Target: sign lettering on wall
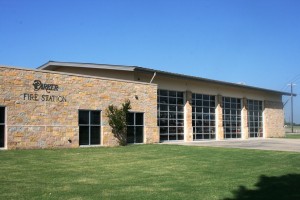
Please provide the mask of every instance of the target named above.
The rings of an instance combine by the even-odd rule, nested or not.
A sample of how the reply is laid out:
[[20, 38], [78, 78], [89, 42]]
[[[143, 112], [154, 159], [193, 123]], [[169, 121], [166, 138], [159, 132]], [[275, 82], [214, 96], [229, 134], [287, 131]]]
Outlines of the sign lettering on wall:
[[[67, 102], [66, 97], [62, 96], [52, 95], [47, 95], [45, 94], [41, 95], [34, 93], [24, 93], [23, 96], [23, 100], [34, 101], [39, 101], [58, 102]], [[44, 90], [48, 93], [50, 93], [50, 91], [57, 91], [59, 90], [59, 86], [55, 84], [49, 84], [43, 83], [39, 80], [34, 80], [33, 85], [32, 83], [34, 91]]]
[[50, 93], [51, 89], [53, 91], [58, 91], [58, 87], [59, 89], [58, 85], [52, 84], [43, 84], [40, 80], [36, 80], [33, 82], [34, 90], [34, 91], [45, 90], [46, 90], [47, 93]]

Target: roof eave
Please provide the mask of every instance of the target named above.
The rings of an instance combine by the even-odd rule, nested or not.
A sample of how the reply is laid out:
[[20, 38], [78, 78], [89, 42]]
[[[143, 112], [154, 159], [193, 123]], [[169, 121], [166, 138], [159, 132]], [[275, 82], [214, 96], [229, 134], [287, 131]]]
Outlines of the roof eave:
[[48, 62], [44, 64], [37, 68], [37, 69], [44, 70], [52, 70], [56, 68], [57, 67], [74, 67], [98, 69], [107, 69], [111, 70], [130, 71], [134, 71], [135, 67], [135, 66], [114, 65], [107, 64], [103, 64], [85, 63], [67, 62], [48, 61]]
[[[68, 62], [48, 61], [48, 62], [44, 64], [37, 68], [37, 69], [42, 70], [53, 70], [57, 67], [79, 67], [84, 68], [105, 69], [113, 70], [130, 71], [140, 71], [153, 73], [160, 74], [165, 76], [174, 77], [185, 79], [190, 79], [198, 81], [205, 81], [217, 84], [223, 84], [228, 86], [237, 87], [248, 89], [257, 90], [261, 91], [280, 95], [291, 96], [291, 95], [291, 93], [284, 92], [280, 91], [272, 90], [256, 87], [227, 82], [210, 79], [203, 78], [199, 77], [186, 75], [175, 73], [168, 72], [157, 70], [146, 68], [135, 66], [114, 65], [106, 64], [83, 63], [69, 62]], [[292, 94], [294, 96], [296, 96], [296, 94]]]
[[[174, 77], [185, 79], [192, 79], [198, 81], [205, 81], [217, 84], [223, 84], [229, 86], [238, 87], [248, 89], [250, 89], [262, 91], [276, 94], [281, 95], [289, 96], [292, 94], [290, 93], [267, 89], [251, 86], [244, 85], [222, 81], [215, 80], [192, 76], [173, 73], [157, 70], [150, 69], [141, 67], [136, 67], [135, 70], [138, 71], [143, 71], [150, 72], [154, 73], [154, 71], [157, 75], [160, 74], [165, 76]], [[293, 96], [296, 96], [296, 94], [293, 94]]]

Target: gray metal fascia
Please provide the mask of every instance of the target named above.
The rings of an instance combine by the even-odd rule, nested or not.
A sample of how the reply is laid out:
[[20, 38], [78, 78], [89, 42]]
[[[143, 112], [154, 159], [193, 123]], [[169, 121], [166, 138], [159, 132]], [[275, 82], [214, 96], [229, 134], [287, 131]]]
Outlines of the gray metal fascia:
[[62, 62], [50, 61], [36, 69], [45, 70], [52, 66], [56, 66], [71, 67], [80, 67], [85, 68], [102, 69], [118, 70], [123, 71], [134, 71], [135, 67], [133, 66], [114, 65], [104, 64], [83, 63], [67, 62]]
[[[257, 87], [252, 86], [244, 85], [222, 81], [215, 80], [192, 76], [175, 73], [166, 72], [164, 71], [156, 70], [140, 67], [136, 67], [135, 70], [138, 71], [144, 71], [153, 73], [156, 72], [156, 75], [160, 74], [165, 76], [174, 77], [185, 79], [190, 79], [198, 81], [205, 81], [218, 84], [223, 84], [228, 86], [237, 87], [248, 89], [257, 90], [272, 93], [283, 95], [290, 96], [291, 94], [287, 92], [277, 91], [278, 90], [273, 90]], [[296, 96], [296, 94], [293, 94], [293, 96]]]

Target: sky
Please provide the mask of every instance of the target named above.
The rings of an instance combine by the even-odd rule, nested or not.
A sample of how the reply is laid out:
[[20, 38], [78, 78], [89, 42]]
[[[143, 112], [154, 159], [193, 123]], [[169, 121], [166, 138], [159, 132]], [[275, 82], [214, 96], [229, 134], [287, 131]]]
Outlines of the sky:
[[[247, 85], [289, 92], [291, 88], [287, 84], [294, 82], [294, 93], [300, 95], [300, 4], [300, 0], [50, 0], [0, 0], [0, 65], [5, 65], [29, 68], [36, 68], [49, 61], [77, 62], [137, 66], [236, 83], [243, 83]], [[296, 96], [294, 100], [294, 122], [300, 123], [300, 96]], [[291, 118], [291, 112], [290, 97], [283, 97], [284, 104], [287, 100], [285, 107], [285, 117], [288, 122]]]

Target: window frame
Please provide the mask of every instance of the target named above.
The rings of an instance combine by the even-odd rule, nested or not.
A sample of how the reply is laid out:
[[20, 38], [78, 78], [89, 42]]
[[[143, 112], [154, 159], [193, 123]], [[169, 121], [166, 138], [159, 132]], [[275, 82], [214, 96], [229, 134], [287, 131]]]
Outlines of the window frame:
[[3, 113], [4, 111], [3, 116], [4, 114], [3, 121], [2, 123], [0, 120], [0, 127], [3, 126], [3, 146], [0, 146], [0, 149], [2, 149], [6, 148], [6, 108], [5, 106], [1, 106], [0, 104], [0, 108], [3, 108]]
[[[144, 141], [145, 136], [144, 138], [145, 127], [144, 129], [145, 125], [145, 113], [143, 112], [137, 112], [131, 111], [127, 113], [129, 114], [133, 114], [133, 124], [129, 125], [128, 123], [127, 126], [128, 127], [133, 127], [134, 129], [134, 142], [132, 143], [128, 143], [130, 144], [143, 144], [144, 142]], [[136, 127], [142, 127], [143, 129], [143, 134], [142, 132], [143, 139], [142, 139], [143, 141], [140, 143], [141, 142], [136, 142]], [[136, 114], [142, 114], [143, 116], [143, 121], [142, 125], [137, 125], [136, 122]]]
[[[78, 118], [79, 136], [79, 146], [98, 146], [102, 144], [102, 114], [102, 110], [93, 110], [83, 109], [79, 109], [78, 112]], [[88, 132], [89, 141], [88, 144], [80, 144], [80, 127], [88, 127], [89, 134]], [[99, 127], [99, 144], [91, 144], [91, 136], [92, 130], [91, 132], [92, 127]], [[90, 113], [89, 114], [88, 116], [88, 124], [80, 124], [80, 113], [81, 111]], [[99, 124], [91, 124], [91, 117], [92, 119], [91, 113], [94, 112], [99, 112]]]

